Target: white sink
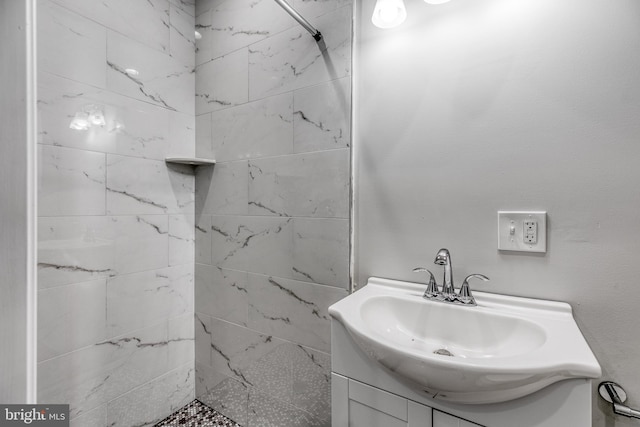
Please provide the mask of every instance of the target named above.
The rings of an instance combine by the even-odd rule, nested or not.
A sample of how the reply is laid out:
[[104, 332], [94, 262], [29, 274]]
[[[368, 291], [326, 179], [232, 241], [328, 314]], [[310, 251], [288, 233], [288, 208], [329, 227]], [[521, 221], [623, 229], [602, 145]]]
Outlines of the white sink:
[[328, 308], [331, 316], [342, 323], [366, 355], [381, 364], [397, 378], [415, 388], [432, 394], [434, 398], [461, 403], [478, 404], [503, 402], [530, 394], [558, 381], [573, 378], [598, 378], [601, 374], [601, 368], [573, 319], [571, 307], [565, 303], [474, 292], [477, 307], [453, 305], [421, 298], [426, 285], [370, 277], [367, 286]]

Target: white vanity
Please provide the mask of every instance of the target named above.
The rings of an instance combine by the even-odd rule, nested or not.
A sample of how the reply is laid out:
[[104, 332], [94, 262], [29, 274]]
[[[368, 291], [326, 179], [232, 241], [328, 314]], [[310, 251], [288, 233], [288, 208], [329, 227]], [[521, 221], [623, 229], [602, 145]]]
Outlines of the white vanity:
[[460, 306], [422, 298], [426, 285], [376, 278], [371, 278], [365, 287], [330, 307], [332, 321], [332, 427], [469, 427], [478, 425], [488, 427], [591, 427], [591, 379], [601, 376], [600, 367], [575, 323], [569, 304], [475, 292], [477, 307]]

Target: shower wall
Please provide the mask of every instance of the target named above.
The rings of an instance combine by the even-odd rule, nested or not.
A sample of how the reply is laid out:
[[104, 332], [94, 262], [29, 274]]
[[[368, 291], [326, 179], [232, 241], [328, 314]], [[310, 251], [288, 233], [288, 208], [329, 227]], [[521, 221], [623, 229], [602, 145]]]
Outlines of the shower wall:
[[330, 426], [330, 325], [327, 307], [347, 294], [349, 279], [349, 223], [351, 27], [352, 3], [345, 0], [294, 0], [289, 3], [323, 33], [326, 50], [321, 49], [307, 32], [272, 0], [199, 1], [196, 5], [196, 28], [202, 35], [196, 50], [196, 145], [198, 155], [217, 159], [214, 168], [198, 168], [196, 180], [196, 394], [200, 399], [244, 426]]
[[39, 247], [38, 402], [71, 404], [72, 426], [127, 426], [152, 424], [194, 398], [193, 302], [194, 282], [194, 175], [190, 167], [167, 166], [163, 160], [166, 155], [193, 155], [195, 149], [194, 84], [194, 3], [187, 0], [128, 1], [124, 0], [38, 0], [39, 213]]

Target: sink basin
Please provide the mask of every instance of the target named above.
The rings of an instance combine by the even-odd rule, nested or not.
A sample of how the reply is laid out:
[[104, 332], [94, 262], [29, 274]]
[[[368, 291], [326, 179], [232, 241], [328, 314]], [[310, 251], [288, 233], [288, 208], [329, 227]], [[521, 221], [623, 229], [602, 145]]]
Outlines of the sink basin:
[[453, 305], [421, 298], [426, 285], [370, 277], [368, 285], [328, 308], [330, 315], [344, 326], [360, 349], [402, 382], [437, 399], [470, 404], [496, 403], [515, 399], [535, 392], [555, 382], [572, 378], [598, 378], [601, 374], [600, 367], [573, 319], [571, 307], [565, 303], [475, 292], [477, 307]]

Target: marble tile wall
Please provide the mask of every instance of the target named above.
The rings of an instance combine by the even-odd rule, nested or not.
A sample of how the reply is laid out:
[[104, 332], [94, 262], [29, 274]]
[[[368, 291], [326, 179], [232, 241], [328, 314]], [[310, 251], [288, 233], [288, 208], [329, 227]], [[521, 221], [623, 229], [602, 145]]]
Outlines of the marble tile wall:
[[285, 427], [330, 426], [330, 325], [327, 307], [347, 295], [349, 280], [349, 238], [350, 150], [351, 0], [290, 0], [291, 4], [323, 33], [326, 49], [321, 49], [314, 39], [272, 0], [199, 0], [196, 5], [196, 28], [203, 36], [196, 44], [196, 152], [202, 156], [216, 158], [215, 168], [199, 169], [196, 176], [195, 215], [195, 324], [196, 395], [204, 402], [246, 427], [269, 426]]
[[[84, 427], [151, 425], [195, 398], [194, 342], [195, 178], [190, 167], [167, 166], [162, 159], [169, 155], [193, 155], [195, 151], [195, 42], [194, 37], [195, 7], [194, 0], [38, 0], [39, 211], [39, 314], [38, 334], [39, 340], [38, 401], [71, 404], [71, 426]], [[69, 128], [76, 114], [88, 110], [98, 111], [105, 117], [83, 131]]]

